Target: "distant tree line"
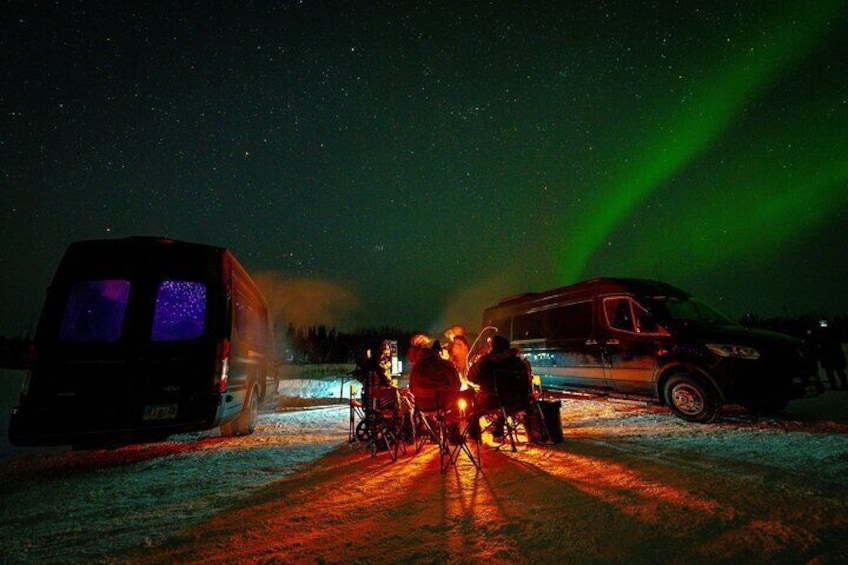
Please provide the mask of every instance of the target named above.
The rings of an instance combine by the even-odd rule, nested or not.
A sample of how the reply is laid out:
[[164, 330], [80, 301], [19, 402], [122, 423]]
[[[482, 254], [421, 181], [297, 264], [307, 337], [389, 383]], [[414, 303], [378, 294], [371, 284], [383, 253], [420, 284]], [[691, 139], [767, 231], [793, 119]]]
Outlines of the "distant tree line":
[[808, 315], [793, 317], [788, 316], [772, 317], [760, 317], [755, 314], [747, 314], [739, 321], [744, 326], [776, 331], [802, 339], [808, 339], [819, 327], [823, 320], [840, 335], [843, 341], [848, 337], [848, 315], [843, 314], [830, 317], [817, 317]]
[[397, 340], [399, 358], [404, 359], [412, 332], [389, 327], [362, 329], [349, 333], [339, 331], [334, 327], [328, 328], [324, 325], [297, 327], [290, 323], [282, 336], [278, 336], [278, 353], [284, 362], [295, 364], [334, 363], [355, 363], [363, 357], [367, 349], [378, 350], [382, 340]]

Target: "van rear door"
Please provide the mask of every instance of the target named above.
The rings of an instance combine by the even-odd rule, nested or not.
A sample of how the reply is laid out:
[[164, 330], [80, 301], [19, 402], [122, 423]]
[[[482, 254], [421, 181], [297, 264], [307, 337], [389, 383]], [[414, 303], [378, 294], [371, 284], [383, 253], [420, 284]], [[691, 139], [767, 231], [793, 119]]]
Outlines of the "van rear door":
[[228, 335], [226, 305], [222, 297], [221, 252], [204, 247], [133, 239], [75, 244], [67, 252], [52, 284], [36, 338], [37, 366], [33, 373], [31, 395], [33, 402], [42, 403], [59, 432], [75, 434], [123, 434], [156, 430], [167, 431], [212, 426], [217, 416], [219, 397], [214, 388], [217, 343]]
[[59, 395], [73, 400], [82, 419], [81, 430], [114, 432], [174, 426], [184, 422], [210, 419], [209, 408], [201, 410], [196, 405], [200, 397], [211, 392], [215, 343], [205, 335], [208, 313], [208, 292], [206, 282], [155, 273], [152, 277], [145, 273], [128, 279], [80, 279], [71, 286], [59, 331], [58, 351], [54, 363], [45, 364], [38, 378], [50, 378]]
[[52, 290], [62, 296], [56, 303], [64, 306], [60, 311], [50, 312], [57, 315], [55, 333], [52, 327], [44, 328], [36, 339], [38, 364], [33, 381], [33, 396], [55, 403], [54, 411], [50, 416], [55, 417], [58, 425], [66, 424], [74, 433], [87, 434], [102, 430], [118, 430], [126, 428], [130, 417], [124, 406], [112, 400], [131, 398], [130, 381], [132, 349], [124, 338], [125, 329], [133, 318], [129, 297], [135, 292], [129, 276], [119, 271], [107, 278], [99, 274], [92, 277], [74, 280], [67, 286], [60, 284]]
[[215, 311], [214, 295], [214, 281], [198, 280], [198, 275], [163, 273], [151, 288], [152, 302], [152, 318], [149, 324], [143, 324], [137, 336], [138, 354], [135, 365], [136, 381], [144, 403], [140, 408], [142, 426], [146, 427], [203, 421], [210, 421], [215, 417], [211, 398], [215, 368], [217, 341], [214, 336], [217, 332], [216, 316], [210, 314]]

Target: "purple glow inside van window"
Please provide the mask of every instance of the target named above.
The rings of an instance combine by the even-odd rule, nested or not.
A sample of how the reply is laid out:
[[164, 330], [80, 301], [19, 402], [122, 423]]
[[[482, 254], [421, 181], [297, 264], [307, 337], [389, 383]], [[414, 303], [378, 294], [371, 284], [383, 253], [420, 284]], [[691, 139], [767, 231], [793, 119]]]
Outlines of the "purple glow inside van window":
[[115, 342], [120, 339], [130, 288], [130, 282], [126, 280], [88, 280], [77, 282], [73, 287], [69, 296], [60, 330], [60, 339], [69, 342]]
[[203, 334], [205, 322], [206, 300], [206, 287], [203, 283], [186, 281], [165, 280], [160, 284], [157, 294], [151, 338], [154, 341], [177, 341], [194, 339]]

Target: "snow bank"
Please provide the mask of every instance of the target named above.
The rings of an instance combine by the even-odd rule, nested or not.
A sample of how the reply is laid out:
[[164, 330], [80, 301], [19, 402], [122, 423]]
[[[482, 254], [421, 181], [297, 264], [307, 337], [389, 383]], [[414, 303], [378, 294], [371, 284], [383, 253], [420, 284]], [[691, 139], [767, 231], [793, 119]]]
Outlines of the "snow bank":
[[359, 390], [357, 381], [351, 379], [346, 374], [336, 377], [326, 377], [319, 379], [307, 379], [301, 378], [281, 380], [278, 390], [280, 396], [311, 399], [349, 399], [351, 395], [351, 385], [357, 386], [356, 390]]

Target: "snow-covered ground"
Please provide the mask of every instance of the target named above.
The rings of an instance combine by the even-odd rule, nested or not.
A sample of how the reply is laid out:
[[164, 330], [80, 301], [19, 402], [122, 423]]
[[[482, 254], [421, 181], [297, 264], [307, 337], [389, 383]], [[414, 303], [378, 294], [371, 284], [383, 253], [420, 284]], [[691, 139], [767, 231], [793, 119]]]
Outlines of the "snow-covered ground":
[[[2, 506], [0, 563], [93, 562], [141, 544], [156, 544], [183, 527], [205, 520], [271, 482], [316, 459], [348, 439], [347, 406], [261, 414], [255, 434], [244, 438], [221, 438], [216, 431], [175, 436], [165, 443], [130, 446], [121, 449], [75, 452], [66, 447], [46, 448], [15, 448], [8, 443], [8, 414], [20, 388], [20, 375], [3, 370], [3, 416], [0, 450], [4, 480], [0, 486]], [[280, 388], [288, 394], [306, 394], [311, 397], [339, 395], [339, 381], [325, 380], [307, 392], [307, 381], [293, 381]]]
[[[255, 496], [284, 484], [286, 476], [313, 477], [316, 467], [307, 465], [326, 457], [367, 457], [347, 447], [349, 412], [346, 405], [307, 409], [275, 410], [261, 414], [256, 433], [246, 438], [219, 438], [214, 431], [173, 437], [167, 442], [88, 452], [57, 448], [21, 449], [10, 446], [6, 436], [7, 416], [2, 419], [0, 446], [0, 563], [42, 563], [123, 562], [128, 554], [152, 562], [180, 562], [187, 554], [167, 555], [159, 550], [173, 545], [177, 536], [225, 518], [231, 510], [250, 511]], [[627, 403], [564, 399], [561, 413], [566, 441], [551, 448], [529, 448], [517, 454], [490, 451], [485, 454], [483, 476], [495, 482], [504, 467], [496, 462], [511, 458], [546, 474], [584, 487], [590, 492], [604, 487], [606, 474], [593, 483], [590, 475], [598, 472], [597, 454], [629, 462], [635, 474], [658, 477], [652, 466], [667, 466], [668, 483], [687, 481], [702, 474], [740, 483], [731, 490], [766, 486], [793, 492], [786, 504], [812, 506], [837, 497], [813, 513], [818, 521], [835, 520], [829, 527], [845, 538], [848, 485], [848, 392], [828, 392], [817, 398], [793, 402], [783, 415], [765, 419], [730, 410], [714, 425], [689, 424], [673, 417], [666, 409]], [[787, 540], [770, 541], [770, 562], [794, 562], [786, 556], [815, 557], [820, 563], [839, 562], [847, 556], [848, 541], [834, 546], [828, 535], [817, 530], [804, 533], [804, 544], [787, 534]], [[350, 388], [341, 378], [283, 381], [279, 394], [286, 397], [338, 398]], [[0, 372], [0, 408], [6, 416], [16, 399], [22, 373]], [[342, 562], [330, 547], [301, 554], [311, 562]], [[267, 560], [268, 547], [236, 559], [252, 562], [300, 562], [293, 556]], [[466, 561], [441, 555], [411, 560], [432, 563]], [[425, 465], [426, 452], [408, 455], [408, 465]], [[767, 512], [795, 512], [770, 499]], [[380, 466], [375, 472], [400, 473], [404, 463], [398, 460], [396, 468]], [[604, 513], [597, 515], [599, 535], [606, 531]], [[589, 553], [585, 561], [605, 560], [602, 553]], [[480, 550], [475, 556], [498, 561], [497, 556]], [[532, 480], [532, 475], [509, 480], [518, 484]], [[644, 484], [656, 491], [662, 506], [662, 488]], [[627, 555], [615, 555], [613, 561], [628, 562]], [[730, 562], [747, 554], [728, 553]], [[474, 516], [473, 503], [461, 510]], [[226, 551], [221, 550], [219, 562], [228, 562]], [[527, 557], [532, 550], [523, 549], [517, 555]], [[581, 456], [592, 453], [591, 464]], [[189, 533], [190, 543], [201, 543]], [[439, 527], [451, 529], [451, 520]]]

